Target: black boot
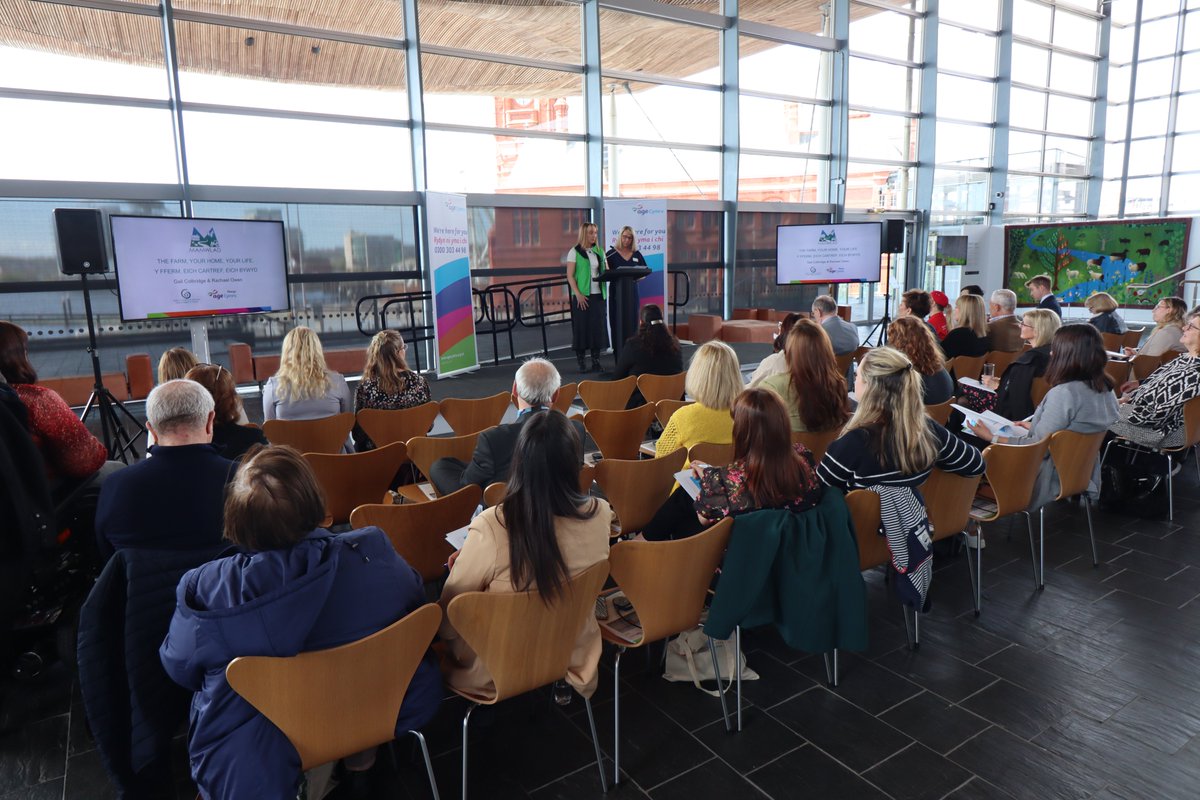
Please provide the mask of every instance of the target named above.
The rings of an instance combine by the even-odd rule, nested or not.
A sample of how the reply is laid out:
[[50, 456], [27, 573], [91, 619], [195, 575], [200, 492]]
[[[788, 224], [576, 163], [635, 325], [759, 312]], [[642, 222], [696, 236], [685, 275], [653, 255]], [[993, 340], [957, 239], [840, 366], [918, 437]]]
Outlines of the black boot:
[[594, 354], [592, 357], [591, 370], [598, 373], [602, 373], [606, 372], [599, 358], [599, 356]]
[[579, 373], [587, 373], [589, 370], [585, 358], [584, 354], [577, 354], [578, 368]]

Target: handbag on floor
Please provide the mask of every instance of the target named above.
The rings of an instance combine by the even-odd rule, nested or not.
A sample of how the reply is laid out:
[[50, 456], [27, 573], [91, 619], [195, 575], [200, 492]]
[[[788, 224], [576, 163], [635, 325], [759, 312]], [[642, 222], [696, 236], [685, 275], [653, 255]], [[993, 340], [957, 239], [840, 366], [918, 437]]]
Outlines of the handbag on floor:
[[[713, 640], [722, 677], [729, 681], [721, 691], [704, 689], [700, 681], [716, 679], [708, 646], [709, 637], [703, 632], [703, 624], [681, 633], [667, 644], [664, 674], [664, 679], [673, 682], [692, 682], [696, 688], [714, 697], [729, 691], [736, 677], [734, 669], [735, 648], [732, 640]], [[739, 664], [742, 680], [757, 680], [759, 675], [747, 666], [745, 654], [741, 653]]]

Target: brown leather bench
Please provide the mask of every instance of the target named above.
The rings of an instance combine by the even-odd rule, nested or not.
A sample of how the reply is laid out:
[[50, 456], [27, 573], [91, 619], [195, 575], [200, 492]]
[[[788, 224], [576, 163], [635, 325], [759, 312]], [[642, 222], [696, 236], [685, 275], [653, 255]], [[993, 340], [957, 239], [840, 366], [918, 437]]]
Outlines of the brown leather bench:
[[[237, 383], [264, 383], [277, 372], [281, 358], [279, 354], [253, 356], [248, 345], [238, 343], [230, 346], [231, 373]], [[366, 348], [342, 348], [324, 350], [326, 365], [331, 370], [345, 374], [359, 375], [365, 367]], [[253, 376], [247, 380], [242, 380], [246, 373], [245, 361], [248, 356]]]
[[724, 322], [719, 331], [719, 338], [726, 342], [738, 342], [773, 343], [778, 327], [777, 323], [768, 321], [744, 319], [737, 319]]
[[135, 400], [144, 400], [153, 388], [155, 384], [155, 371], [149, 354], [141, 353], [127, 354], [125, 361], [126, 367], [125, 372], [128, 384], [130, 399]]
[[[40, 379], [37, 384], [57, 392], [70, 406], [83, 406], [88, 400], [94, 388], [94, 375], [85, 375]], [[130, 399], [125, 374], [121, 372], [102, 373], [102, 383], [117, 400], [123, 402]]]

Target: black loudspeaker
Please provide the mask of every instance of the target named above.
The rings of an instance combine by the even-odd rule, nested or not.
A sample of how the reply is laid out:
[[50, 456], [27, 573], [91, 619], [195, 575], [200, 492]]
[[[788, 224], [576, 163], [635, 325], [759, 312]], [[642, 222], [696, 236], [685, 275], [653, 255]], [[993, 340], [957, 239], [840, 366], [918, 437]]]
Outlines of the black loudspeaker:
[[108, 264], [103, 225], [103, 215], [99, 210], [58, 208], [53, 211], [57, 240], [60, 271], [65, 275], [100, 274], [108, 271]]
[[884, 252], [896, 254], [900, 253], [904, 251], [905, 230], [905, 221], [901, 219], [885, 219], [883, 227], [883, 248]]

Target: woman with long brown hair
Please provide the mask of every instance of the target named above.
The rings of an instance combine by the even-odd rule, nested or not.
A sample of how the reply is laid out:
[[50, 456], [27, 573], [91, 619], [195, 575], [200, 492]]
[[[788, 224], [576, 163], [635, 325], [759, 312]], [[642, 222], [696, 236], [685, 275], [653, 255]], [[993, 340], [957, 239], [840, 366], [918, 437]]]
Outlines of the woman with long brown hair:
[[888, 344], [907, 355], [922, 379], [923, 401], [925, 405], [934, 405], [946, 402], [954, 396], [954, 383], [944, 366], [945, 360], [932, 329], [922, 320], [915, 316], [903, 316], [894, 320], [887, 328]]
[[[355, 392], [355, 411], [366, 409], [400, 410], [430, 402], [431, 394], [427, 379], [409, 368], [406, 358], [407, 345], [399, 332], [385, 329], [375, 334], [367, 348], [366, 359], [362, 378]], [[356, 451], [374, 450], [375, 445], [357, 424], [352, 432]]]
[[831, 341], [821, 325], [811, 319], [800, 319], [793, 324], [784, 346], [788, 369], [786, 373], [767, 378], [761, 385], [779, 396], [788, 410], [792, 430], [797, 432], [833, 430], [844, 424], [851, 414], [845, 377], [839, 372]]
[[260, 429], [240, 424], [245, 416], [242, 402], [236, 391], [236, 386], [229, 370], [220, 365], [200, 364], [189, 370], [185, 377], [200, 384], [212, 395], [215, 404], [212, 443], [219, 451], [221, 455], [231, 460], [238, 460], [257, 443], [265, 446], [268, 442]]

